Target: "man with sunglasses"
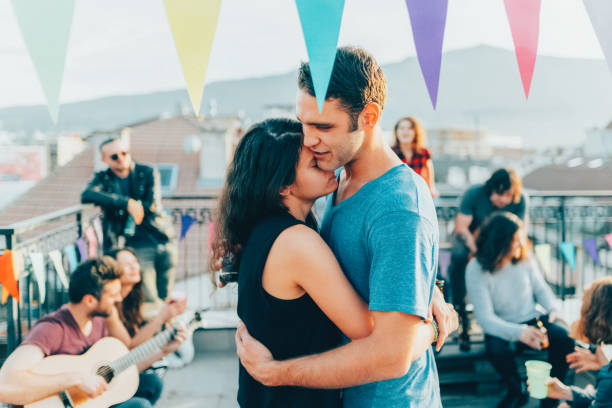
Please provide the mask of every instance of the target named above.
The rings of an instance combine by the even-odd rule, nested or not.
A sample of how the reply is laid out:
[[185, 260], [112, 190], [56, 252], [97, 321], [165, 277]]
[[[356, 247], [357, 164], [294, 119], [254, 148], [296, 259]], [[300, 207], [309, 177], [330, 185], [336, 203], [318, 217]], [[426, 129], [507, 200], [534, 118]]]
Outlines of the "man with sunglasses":
[[119, 138], [111, 138], [100, 144], [101, 161], [108, 165], [107, 170], [96, 173], [81, 195], [81, 203], [93, 203], [103, 210], [103, 227], [104, 235], [103, 246], [105, 253], [112, 248], [128, 246], [134, 249], [142, 267], [142, 277], [145, 290], [146, 301], [158, 305], [168, 297], [174, 278], [174, 268], [177, 256], [173, 227], [169, 218], [163, 211], [161, 200], [161, 184], [158, 171], [151, 167], [133, 162], [127, 145]]

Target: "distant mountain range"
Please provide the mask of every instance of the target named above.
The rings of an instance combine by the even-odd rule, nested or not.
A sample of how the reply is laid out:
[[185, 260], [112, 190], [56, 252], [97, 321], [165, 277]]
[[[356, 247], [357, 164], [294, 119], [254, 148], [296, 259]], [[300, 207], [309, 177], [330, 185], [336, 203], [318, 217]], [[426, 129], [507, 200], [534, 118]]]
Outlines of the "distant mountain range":
[[[495, 136], [521, 136], [526, 147], [540, 147], [556, 145], [575, 145], [581, 143], [588, 128], [605, 126], [612, 118], [612, 77], [604, 60], [575, 59], [538, 56], [530, 97], [526, 102], [523, 92], [515, 56], [512, 51], [488, 46], [477, 47], [447, 52], [443, 59], [437, 110], [432, 109], [416, 57], [383, 66], [388, 82], [388, 95], [382, 126], [389, 130], [400, 116], [411, 115], [420, 118], [428, 128], [452, 127], [485, 129]], [[95, 130], [110, 129], [162, 115], [180, 113], [181, 107], [189, 106], [186, 90], [177, 90], [139, 95], [115, 96], [61, 105], [59, 126], [53, 126], [44, 106], [15, 107], [0, 109], [0, 120], [5, 130], [29, 133], [39, 130], [45, 132], [76, 131], [82, 134]], [[235, 114], [241, 111], [248, 119], [260, 120], [269, 105], [294, 105], [296, 89], [295, 71], [286, 74], [257, 78], [217, 82], [207, 85], [204, 92], [203, 113], [214, 99], [218, 114]]]

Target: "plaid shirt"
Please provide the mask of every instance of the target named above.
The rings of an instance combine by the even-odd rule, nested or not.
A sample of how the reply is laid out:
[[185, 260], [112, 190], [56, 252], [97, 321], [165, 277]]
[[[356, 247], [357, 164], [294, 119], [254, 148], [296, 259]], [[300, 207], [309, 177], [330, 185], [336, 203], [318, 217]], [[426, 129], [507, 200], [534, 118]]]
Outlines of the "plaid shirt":
[[423, 176], [423, 171], [427, 166], [427, 162], [432, 158], [431, 152], [425, 148], [421, 148], [420, 151], [414, 151], [412, 157], [410, 161], [406, 160], [406, 159], [401, 151], [397, 153], [400, 159], [414, 170], [418, 174]]

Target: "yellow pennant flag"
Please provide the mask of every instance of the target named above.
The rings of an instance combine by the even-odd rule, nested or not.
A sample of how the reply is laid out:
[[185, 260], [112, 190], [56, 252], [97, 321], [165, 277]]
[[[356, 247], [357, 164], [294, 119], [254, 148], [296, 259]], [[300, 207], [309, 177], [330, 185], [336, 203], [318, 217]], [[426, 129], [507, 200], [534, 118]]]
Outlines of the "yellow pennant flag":
[[548, 244], [539, 244], [534, 246], [534, 250], [537, 260], [545, 275], [548, 279], [552, 278], [551, 274], [552, 270], [551, 265], [551, 246]]
[[167, 16], [183, 71], [189, 95], [195, 114], [199, 115], [200, 107], [204, 85], [205, 77], [221, 4], [221, 0], [164, 0]]

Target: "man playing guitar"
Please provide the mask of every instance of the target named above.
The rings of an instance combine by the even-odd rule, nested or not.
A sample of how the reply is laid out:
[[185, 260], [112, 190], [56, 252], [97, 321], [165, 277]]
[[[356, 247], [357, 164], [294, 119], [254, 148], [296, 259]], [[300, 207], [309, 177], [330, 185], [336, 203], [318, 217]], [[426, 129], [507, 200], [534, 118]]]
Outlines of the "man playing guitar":
[[[26, 405], [69, 389], [78, 389], [92, 398], [103, 394], [109, 386], [103, 377], [87, 372], [70, 371], [69, 367], [64, 374], [46, 375], [37, 373], [33, 370], [45, 357], [53, 355], [79, 355], [84, 353], [95, 343], [102, 338], [113, 335], [113, 327], [107, 327], [105, 319], [113, 310], [117, 302], [121, 301], [121, 283], [117, 274], [115, 261], [108, 256], [89, 260], [79, 265], [70, 277], [69, 294], [70, 303], [39, 320], [32, 328], [22, 343], [8, 358], [0, 370], [0, 401], [15, 404]], [[151, 407], [150, 401], [136, 397], [115, 406], [120, 408], [135, 407]], [[166, 345], [163, 352], [170, 352], [177, 349], [187, 335], [180, 330], [172, 341]]]

